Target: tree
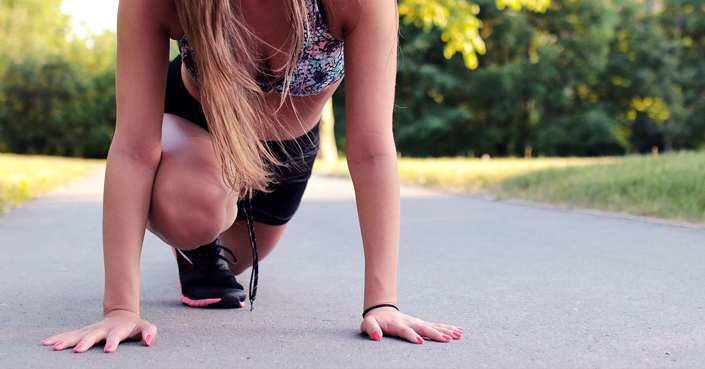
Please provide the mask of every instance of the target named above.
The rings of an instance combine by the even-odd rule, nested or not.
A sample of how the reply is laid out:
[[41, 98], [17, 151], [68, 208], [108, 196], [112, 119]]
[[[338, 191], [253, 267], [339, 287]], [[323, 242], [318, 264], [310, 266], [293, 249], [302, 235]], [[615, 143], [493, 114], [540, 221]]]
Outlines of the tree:
[[115, 34], [110, 32], [99, 35], [90, 34], [84, 39], [78, 39], [71, 32], [68, 24], [69, 18], [59, 12], [61, 2], [57, 0], [0, 0], [0, 36], [3, 41], [3, 47], [0, 51], [0, 151], [71, 156], [105, 157], [114, 130], [115, 116], [114, 65], [116, 45]]
[[55, 55], [61, 53], [66, 42], [66, 37], [70, 30], [68, 21], [69, 17], [60, 13], [61, 0], [0, 0], [0, 36], [3, 46], [0, 50], [0, 75], [4, 74], [10, 62], [23, 60], [29, 56], [40, 59], [50, 55]]
[[[404, 50], [405, 38], [418, 36], [420, 44], [427, 45], [442, 42], [443, 48], [434, 48], [429, 59], [433, 59], [437, 64], [449, 67], [438, 55], [450, 59], [457, 53], [461, 53], [465, 68], [473, 69], [478, 66], [478, 54], [486, 53], [486, 46], [480, 33], [483, 23], [478, 16], [481, 8], [493, 7], [500, 10], [506, 8], [516, 11], [523, 7], [536, 12], [545, 12], [551, 0], [497, 0], [493, 4], [487, 1], [469, 2], [465, 0], [400, 0], [398, 7], [402, 21], [402, 59], [398, 76], [398, 93], [402, 90], [401, 95], [435, 94], [431, 99], [442, 99], [443, 97], [435, 93], [436, 89], [429, 90], [414, 84], [404, 72], [404, 68], [416, 68], [416, 63], [404, 65], [404, 54], [415, 54], [416, 47]], [[416, 99], [413, 105], [423, 117], [412, 130], [396, 130], [397, 140], [413, 139], [414, 136], [423, 137], [429, 132], [447, 122], [449, 126], [471, 118], [467, 108], [453, 109], [440, 109], [443, 111], [431, 111], [433, 103], [425, 104]], [[454, 77], [447, 74], [444, 70], [425, 64], [426, 70], [419, 71], [422, 75], [440, 83], [439, 88], [446, 83], [453, 84]], [[403, 102], [396, 112], [397, 120], [412, 119], [412, 115], [407, 114]], [[343, 135], [344, 130], [339, 123], [335, 130], [341, 138], [336, 142], [344, 148], [345, 142]], [[340, 89], [332, 100], [339, 101], [335, 105], [340, 107], [343, 102], [344, 89]], [[431, 149], [424, 145], [437, 155], [448, 152], [441, 148]], [[337, 110], [338, 121], [344, 120], [344, 115]], [[425, 35], [421, 35], [417, 29], [422, 29]], [[403, 97], [396, 102], [407, 100]], [[415, 91], [407, 90], [412, 86]], [[434, 79], [434, 74], [440, 78]]]

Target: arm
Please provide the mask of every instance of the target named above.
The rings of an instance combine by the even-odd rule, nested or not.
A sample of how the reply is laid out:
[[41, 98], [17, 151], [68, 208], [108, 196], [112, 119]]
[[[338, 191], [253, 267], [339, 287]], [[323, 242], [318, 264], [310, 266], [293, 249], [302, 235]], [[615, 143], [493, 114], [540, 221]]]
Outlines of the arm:
[[396, 271], [399, 236], [399, 183], [395, 147], [392, 131], [392, 120], [396, 67], [396, 52], [397, 38], [395, 2], [388, 0], [363, 1], [358, 21], [353, 31], [345, 37], [347, 157], [349, 168], [354, 185], [365, 254], [365, 293], [364, 308], [384, 303], [396, 304]]
[[79, 330], [56, 336], [42, 342], [59, 350], [75, 346], [74, 352], [84, 352], [101, 339], [106, 341], [105, 352], [113, 352], [123, 339], [141, 337], [150, 346], [156, 334], [156, 327], [139, 319], [139, 267], [142, 242], [145, 232], [154, 176], [161, 157], [161, 132], [168, 57], [169, 36], [163, 20], [168, 1], [149, 2], [142, 0], [122, 0], [119, 5], [118, 26], [118, 42], [116, 74], [117, 112], [116, 129], [107, 160], [104, 197], [103, 232], [105, 275], [104, 320]]
[[139, 314], [139, 260], [151, 198], [152, 185], [161, 155], [161, 131], [168, 59], [169, 37], [167, 30], [155, 22], [153, 5], [141, 0], [122, 0], [119, 7], [118, 26], [118, 49], [116, 69], [117, 118], [115, 133], [108, 156], [105, 185], [103, 231], [106, 275], [105, 282], [104, 314], [119, 309]]
[[[397, 23], [398, 17], [395, 0], [353, 0], [351, 4], [359, 3], [357, 11], [350, 11], [349, 31], [345, 33], [347, 159], [354, 186], [365, 255], [365, 280], [364, 309], [380, 304], [396, 304], [396, 272], [398, 255], [400, 210], [399, 181], [392, 127], [397, 49]], [[378, 341], [382, 332], [404, 338], [415, 343], [423, 343], [422, 335], [438, 341], [451, 341], [451, 335], [460, 338], [459, 330], [454, 327], [427, 323], [400, 313], [392, 308], [381, 308], [369, 311], [360, 328]]]

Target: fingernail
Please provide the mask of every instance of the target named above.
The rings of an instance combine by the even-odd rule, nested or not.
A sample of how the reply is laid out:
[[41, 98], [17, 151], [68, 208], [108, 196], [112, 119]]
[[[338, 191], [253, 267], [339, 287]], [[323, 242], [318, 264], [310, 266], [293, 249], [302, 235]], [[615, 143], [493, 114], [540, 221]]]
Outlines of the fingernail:
[[453, 332], [452, 334], [456, 337], [459, 338], [463, 337], [461, 336], [463, 335], [457, 332]]
[[45, 339], [41, 341], [41, 343], [45, 343], [50, 339]]
[[458, 330], [462, 331], [466, 330], [464, 328], [456, 327]]
[[153, 339], [152, 335], [147, 335], [145, 339], [147, 345], [150, 346], [152, 345]]
[[424, 342], [424, 341], [421, 337], [417, 337], [416, 340], [419, 344], [423, 344]]
[[58, 342], [53, 345], [53, 349], [56, 350], [62, 345], [62, 342]]
[[75, 352], [79, 351], [82, 347], [82, 345], [81, 344], [77, 345], [76, 347], [74, 347], [73, 351]]
[[105, 352], [109, 352], [112, 348], [112, 346], [110, 345], [106, 345], [104, 349]]
[[444, 334], [442, 337], [447, 340], [452, 340], [452, 337], [449, 336]]
[[373, 339], [377, 341], [381, 340], [382, 337], [380, 332], [378, 331], [374, 331], [372, 334]]

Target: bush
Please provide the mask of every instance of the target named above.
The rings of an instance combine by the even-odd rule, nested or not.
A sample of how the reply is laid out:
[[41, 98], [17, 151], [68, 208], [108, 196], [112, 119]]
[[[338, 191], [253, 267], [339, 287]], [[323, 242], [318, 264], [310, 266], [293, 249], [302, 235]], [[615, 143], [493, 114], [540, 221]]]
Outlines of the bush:
[[70, 63], [60, 57], [56, 57], [51, 60], [43, 62], [30, 58], [17, 63], [11, 63], [7, 71], [0, 81], [0, 151], [24, 154], [34, 154], [100, 158], [106, 156], [114, 128], [115, 120], [115, 103], [114, 68], [95, 73], [81, 69], [80, 65]]

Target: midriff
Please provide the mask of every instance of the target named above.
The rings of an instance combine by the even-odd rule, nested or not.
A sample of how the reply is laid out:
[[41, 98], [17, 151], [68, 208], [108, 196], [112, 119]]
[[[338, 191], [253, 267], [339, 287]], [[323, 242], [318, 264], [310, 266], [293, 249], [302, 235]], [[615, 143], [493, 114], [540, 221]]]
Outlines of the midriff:
[[[313, 129], [320, 119], [322, 114], [325, 103], [330, 99], [333, 93], [343, 80], [339, 80], [316, 95], [304, 96], [287, 96], [285, 102], [276, 114], [281, 126], [275, 128], [274, 132], [266, 137], [260, 138], [267, 141], [293, 139], [303, 135]], [[198, 85], [193, 80], [188, 73], [184, 65], [181, 65], [181, 77], [186, 88], [193, 98], [200, 102], [200, 90]], [[265, 100], [267, 105], [275, 111], [281, 102], [281, 95], [274, 93], [265, 93]]]

